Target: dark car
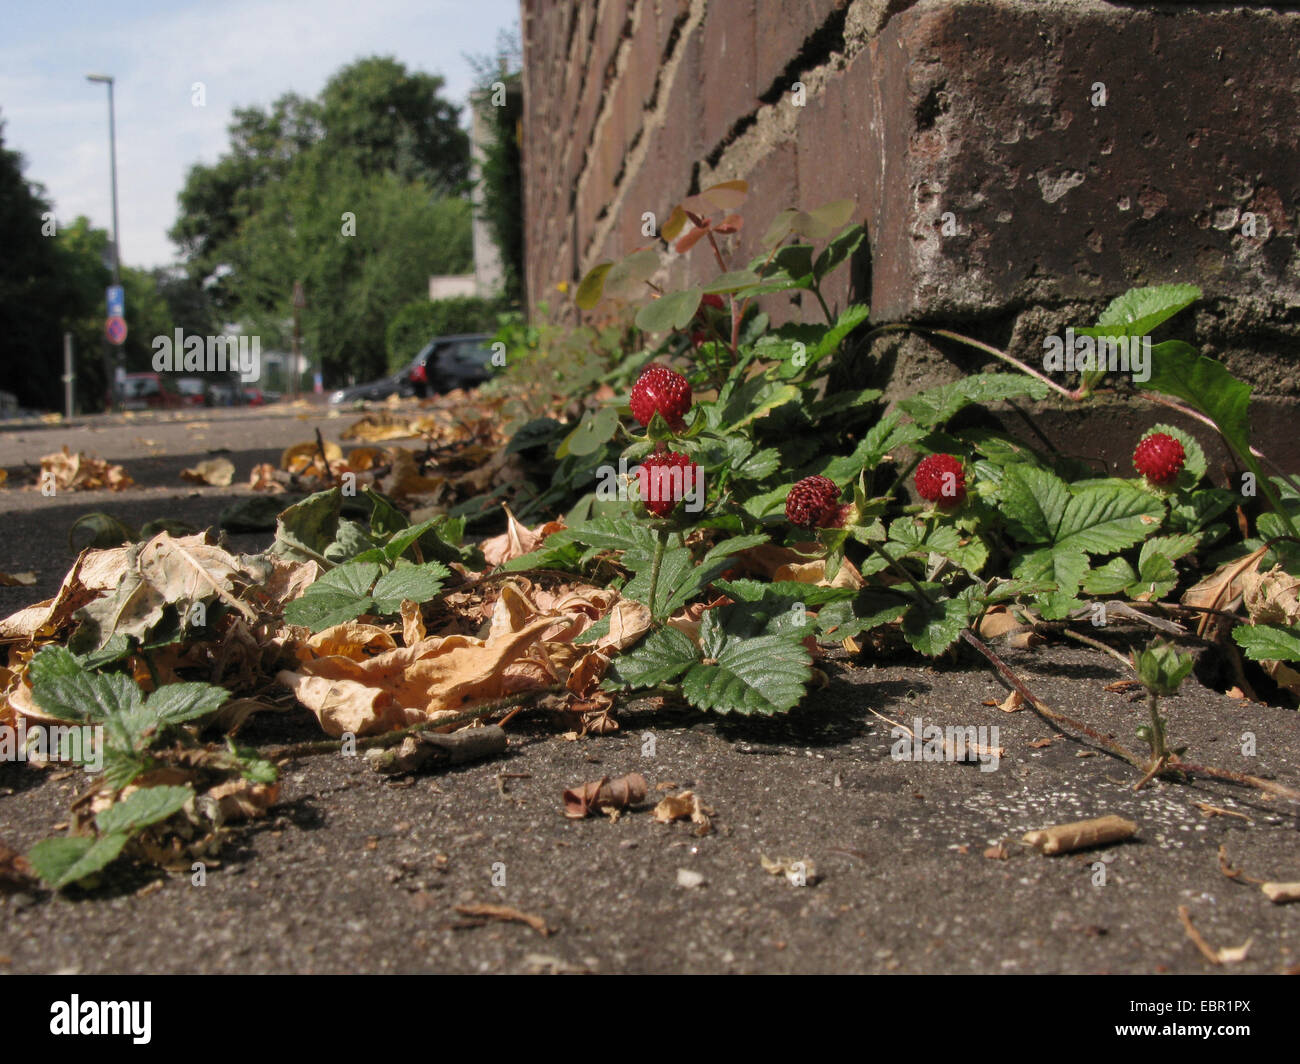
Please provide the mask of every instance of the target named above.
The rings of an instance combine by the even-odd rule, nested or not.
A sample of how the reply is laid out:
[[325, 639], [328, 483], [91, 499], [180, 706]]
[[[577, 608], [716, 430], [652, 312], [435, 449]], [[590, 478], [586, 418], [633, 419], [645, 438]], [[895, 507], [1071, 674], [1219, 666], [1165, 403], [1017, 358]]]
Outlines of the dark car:
[[493, 355], [490, 345], [491, 337], [485, 334], [467, 334], [435, 338], [418, 353], [407, 371], [407, 378], [415, 394], [421, 398], [447, 392], [457, 388], [469, 388], [484, 383], [492, 374], [491, 362]]
[[381, 401], [395, 394], [406, 398], [413, 394], [413, 389], [407, 377], [407, 369], [398, 374], [378, 380], [355, 385], [336, 390], [330, 394], [330, 403], [336, 405], [364, 401]]

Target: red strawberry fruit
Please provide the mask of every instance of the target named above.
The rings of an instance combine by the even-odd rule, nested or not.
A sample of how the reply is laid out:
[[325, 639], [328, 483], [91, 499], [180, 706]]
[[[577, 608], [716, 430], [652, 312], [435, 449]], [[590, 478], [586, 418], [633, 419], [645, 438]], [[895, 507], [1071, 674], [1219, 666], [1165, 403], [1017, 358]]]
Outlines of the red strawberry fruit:
[[632, 412], [640, 424], [648, 426], [657, 411], [676, 432], [684, 426], [683, 418], [692, 406], [692, 398], [690, 384], [684, 376], [666, 367], [656, 365], [648, 368], [642, 373], [631, 391], [630, 404]]
[[1185, 451], [1179, 440], [1165, 433], [1153, 433], [1142, 440], [1135, 449], [1133, 459], [1135, 469], [1151, 483], [1166, 485], [1175, 481], [1185, 462]]
[[669, 515], [680, 501], [690, 492], [697, 476], [699, 467], [684, 453], [658, 451], [645, 459], [638, 471], [641, 498], [649, 512], [661, 518]]
[[786, 516], [793, 524], [811, 528], [818, 527], [835, 527], [842, 514], [842, 509], [838, 503], [840, 490], [830, 478], [819, 475], [803, 478], [793, 486], [788, 494], [785, 509]]
[[915, 483], [918, 494], [924, 499], [944, 507], [957, 505], [965, 496], [965, 477], [963, 465], [959, 459], [947, 454], [933, 454], [926, 457], [919, 463], [915, 475]]

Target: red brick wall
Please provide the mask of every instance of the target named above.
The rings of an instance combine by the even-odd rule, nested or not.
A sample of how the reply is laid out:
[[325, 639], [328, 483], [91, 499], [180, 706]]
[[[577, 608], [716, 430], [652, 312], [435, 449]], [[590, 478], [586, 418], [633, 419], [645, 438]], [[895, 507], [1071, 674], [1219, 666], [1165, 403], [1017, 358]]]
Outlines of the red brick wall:
[[[572, 302], [555, 287], [576, 282], [591, 266], [651, 242], [641, 234], [643, 211], [663, 221], [673, 202], [714, 181], [744, 177], [753, 187], [737, 260], [745, 259], [778, 209], [853, 196], [870, 239], [870, 300], [875, 319], [1010, 320], [1030, 305], [1066, 310], [1103, 302], [1134, 284], [1192, 280], [1208, 293], [1200, 328], [1213, 345], [1225, 324], [1260, 325], [1285, 355], [1300, 352], [1300, 193], [1299, 14], [1292, 5], [1210, 5], [982, 0], [523, 0], [528, 300], [572, 316]], [[1217, 351], [1275, 391], [1300, 390], [1300, 383], [1253, 365], [1250, 344], [1236, 353], [1226, 338]], [[669, 282], [708, 275], [715, 266], [699, 253], [671, 264]], [[806, 85], [806, 105], [796, 108], [789, 89], [796, 80]], [[1106, 85], [1105, 107], [1090, 100], [1097, 82]], [[1245, 211], [1256, 216], [1256, 236], [1243, 233]], [[1007, 326], [1031, 350], [1036, 337]], [[942, 232], [948, 211], [957, 231]]]

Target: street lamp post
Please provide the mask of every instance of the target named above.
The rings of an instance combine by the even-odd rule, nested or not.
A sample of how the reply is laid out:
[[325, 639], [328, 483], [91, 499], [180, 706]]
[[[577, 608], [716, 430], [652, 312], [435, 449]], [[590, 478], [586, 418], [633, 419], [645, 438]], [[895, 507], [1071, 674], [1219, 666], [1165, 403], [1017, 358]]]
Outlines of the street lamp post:
[[[113, 76], [102, 74], [87, 74], [87, 81], [107, 84], [108, 90], [110, 140], [110, 165], [112, 208], [112, 257], [113, 282], [115, 286], [121, 285], [120, 264], [115, 134], [114, 81]], [[108, 398], [108, 409], [112, 410], [114, 387], [111, 343], [105, 338], [105, 352], [104, 357]]]

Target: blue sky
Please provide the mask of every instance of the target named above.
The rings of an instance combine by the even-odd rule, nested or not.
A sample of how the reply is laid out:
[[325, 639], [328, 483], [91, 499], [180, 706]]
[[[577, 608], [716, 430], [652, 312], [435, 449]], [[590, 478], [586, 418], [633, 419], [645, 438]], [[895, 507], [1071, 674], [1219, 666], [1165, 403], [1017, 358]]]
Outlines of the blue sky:
[[[61, 223], [85, 213], [98, 226], [111, 229], [106, 86], [85, 81], [88, 72], [115, 76], [120, 233], [123, 263], [146, 268], [174, 261], [175, 250], [165, 234], [175, 220], [176, 198], [191, 164], [215, 161], [227, 146], [226, 128], [233, 107], [268, 104], [288, 90], [313, 97], [338, 68], [363, 55], [393, 55], [412, 69], [443, 75], [448, 99], [464, 104], [473, 73], [463, 56], [493, 53], [500, 30], [518, 25], [518, 0], [219, 0], [209, 3], [153, 0], [5, 0], [0, 41], [0, 114], [6, 148], [23, 153], [27, 179], [43, 184]], [[206, 107], [191, 105], [193, 83], [205, 83]]]

